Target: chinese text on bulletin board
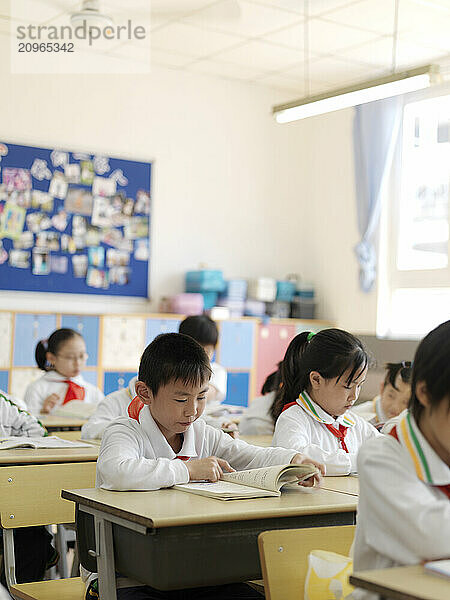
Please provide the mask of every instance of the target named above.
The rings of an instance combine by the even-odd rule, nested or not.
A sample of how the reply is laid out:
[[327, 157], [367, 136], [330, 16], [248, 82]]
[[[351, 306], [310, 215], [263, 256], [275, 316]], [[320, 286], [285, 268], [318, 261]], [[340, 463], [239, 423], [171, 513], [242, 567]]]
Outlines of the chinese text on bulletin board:
[[97, 294], [148, 297], [148, 273], [151, 194], [151, 163], [140, 162], [84, 153], [17, 145], [0, 142], [0, 289], [29, 291]]

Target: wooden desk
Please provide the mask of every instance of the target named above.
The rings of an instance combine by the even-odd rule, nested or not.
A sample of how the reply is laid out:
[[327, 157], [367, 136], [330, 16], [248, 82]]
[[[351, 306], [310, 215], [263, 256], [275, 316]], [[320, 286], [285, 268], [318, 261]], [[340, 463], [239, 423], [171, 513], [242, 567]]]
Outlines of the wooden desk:
[[359, 481], [358, 477], [354, 476], [329, 476], [322, 478], [322, 483], [321, 487], [328, 490], [335, 491], [355, 496], [359, 496]]
[[78, 418], [70, 417], [63, 417], [51, 415], [39, 415], [38, 417], [41, 422], [46, 428], [50, 432], [62, 431], [75, 430], [81, 430], [82, 425], [87, 422], [87, 419]]
[[250, 444], [258, 446], [266, 447], [270, 447], [272, 444], [272, 436], [268, 435], [256, 435], [252, 436], [240, 436], [240, 439]]
[[350, 583], [356, 587], [360, 587], [387, 598], [402, 600], [448, 600], [450, 597], [450, 580], [426, 573], [422, 565], [400, 567], [359, 572], [351, 575], [349, 579]]
[[164, 590], [244, 581], [261, 578], [257, 541], [258, 534], [268, 529], [293, 528], [326, 525], [354, 525], [357, 500], [354, 496], [320, 489], [307, 490], [299, 488], [284, 491], [281, 497], [225, 502], [170, 489], [147, 492], [112, 492], [100, 489], [62, 491], [62, 497], [77, 503], [77, 522], [80, 558], [82, 564], [91, 571], [99, 571], [100, 597], [116, 599], [114, 575], [115, 571], [151, 586]]
[[0, 526], [3, 530], [5, 571], [8, 586], [15, 584], [15, 566], [13, 532], [15, 528], [75, 522], [75, 513], [73, 504], [61, 499], [61, 488], [71, 486], [91, 486], [95, 484], [96, 460], [98, 456], [98, 447], [92, 446], [87, 448], [49, 449], [23, 449], [1, 450], [0, 455]]

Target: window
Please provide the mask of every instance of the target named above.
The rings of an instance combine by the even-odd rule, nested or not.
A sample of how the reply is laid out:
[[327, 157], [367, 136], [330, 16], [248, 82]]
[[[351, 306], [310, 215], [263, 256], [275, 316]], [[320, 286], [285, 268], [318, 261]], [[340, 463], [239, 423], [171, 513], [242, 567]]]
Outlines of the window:
[[402, 136], [398, 146], [398, 166], [393, 177], [392, 195], [383, 212], [380, 241], [380, 273], [377, 330], [378, 335], [401, 337], [420, 337], [441, 322], [450, 318], [450, 252], [449, 235], [450, 133], [450, 95], [411, 102], [404, 106]]

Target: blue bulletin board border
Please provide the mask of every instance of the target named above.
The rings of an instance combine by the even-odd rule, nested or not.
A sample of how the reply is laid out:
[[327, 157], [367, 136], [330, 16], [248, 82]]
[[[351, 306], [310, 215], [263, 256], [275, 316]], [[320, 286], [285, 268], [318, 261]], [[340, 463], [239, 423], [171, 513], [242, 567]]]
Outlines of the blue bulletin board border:
[[0, 141], [0, 290], [7, 290], [86, 294], [149, 298], [148, 286], [150, 254], [151, 196], [152, 162], [137, 161], [91, 153], [13, 144]]

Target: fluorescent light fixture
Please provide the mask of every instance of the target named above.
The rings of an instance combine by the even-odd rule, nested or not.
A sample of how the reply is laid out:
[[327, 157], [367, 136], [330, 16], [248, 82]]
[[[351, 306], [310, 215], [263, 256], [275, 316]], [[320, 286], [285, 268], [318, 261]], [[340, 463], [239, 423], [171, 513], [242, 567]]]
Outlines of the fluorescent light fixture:
[[437, 66], [429, 65], [366, 82], [350, 87], [340, 89], [314, 96], [306, 97], [290, 103], [274, 106], [273, 112], [278, 123], [285, 123], [358, 105], [389, 97], [395, 96], [429, 87], [437, 79], [439, 71]]

